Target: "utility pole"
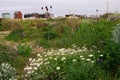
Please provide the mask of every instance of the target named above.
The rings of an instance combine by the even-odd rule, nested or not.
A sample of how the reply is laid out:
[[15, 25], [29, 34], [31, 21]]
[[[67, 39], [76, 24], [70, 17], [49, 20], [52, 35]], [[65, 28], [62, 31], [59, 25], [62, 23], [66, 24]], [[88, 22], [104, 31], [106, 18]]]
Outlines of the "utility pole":
[[108, 8], [109, 4], [107, 1], [107, 13], [106, 11], [107, 15], [107, 19], [108, 17], [108, 12], [109, 6]]
[[98, 9], [96, 9], [96, 20], [98, 20]]

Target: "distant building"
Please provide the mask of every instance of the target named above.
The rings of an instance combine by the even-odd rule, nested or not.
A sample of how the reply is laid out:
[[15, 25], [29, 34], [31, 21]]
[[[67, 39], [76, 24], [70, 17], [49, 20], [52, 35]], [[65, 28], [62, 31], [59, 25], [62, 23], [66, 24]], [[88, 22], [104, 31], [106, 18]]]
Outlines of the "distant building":
[[53, 18], [54, 16], [54, 14], [49, 14], [51, 13], [48, 12], [44, 13], [45, 17], [46, 18]]
[[96, 19], [98, 17], [95, 15], [91, 15], [87, 18]]
[[10, 13], [2, 13], [2, 18], [10, 18]]
[[18, 11], [15, 11], [14, 14], [14, 19], [22, 19], [22, 12]]
[[31, 14], [26, 14], [25, 13], [24, 18], [33, 19], [44, 18], [45, 17], [44, 14], [33, 13]]
[[68, 14], [64, 16], [67, 18], [75, 18], [75, 15], [73, 14]]
[[72, 14], [68, 14], [64, 16], [67, 18], [81, 18], [82, 19], [88, 17], [85, 15], [80, 15]]
[[34, 19], [43, 18], [53, 18], [54, 15], [47, 12], [48, 13], [41, 14], [37, 13], [27, 14], [24, 15], [24, 18]]
[[118, 13], [106, 13], [102, 15], [100, 15], [100, 18], [108, 19], [109, 20], [113, 20], [120, 19], [120, 14]]

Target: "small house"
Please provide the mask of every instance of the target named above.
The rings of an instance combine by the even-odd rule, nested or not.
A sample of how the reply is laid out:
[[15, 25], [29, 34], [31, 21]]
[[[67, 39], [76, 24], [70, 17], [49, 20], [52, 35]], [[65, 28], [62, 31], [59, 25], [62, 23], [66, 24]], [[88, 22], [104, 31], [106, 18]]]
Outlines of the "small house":
[[10, 13], [2, 13], [2, 18], [10, 18]]
[[14, 19], [22, 19], [22, 12], [18, 11], [15, 11], [14, 14]]

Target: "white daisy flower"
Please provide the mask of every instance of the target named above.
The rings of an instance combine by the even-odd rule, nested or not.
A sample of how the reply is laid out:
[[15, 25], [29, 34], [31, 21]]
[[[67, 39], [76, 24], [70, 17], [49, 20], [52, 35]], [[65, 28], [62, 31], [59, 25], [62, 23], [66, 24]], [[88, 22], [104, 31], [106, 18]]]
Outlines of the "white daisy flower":
[[71, 60], [74, 62], [76, 62], [76, 59]]
[[87, 56], [92, 57], [94, 56], [91, 54]]
[[100, 57], [103, 57], [103, 54], [101, 54]]
[[60, 70], [60, 67], [56, 67], [56, 70]]
[[86, 61], [91, 61], [91, 59], [86, 59]]

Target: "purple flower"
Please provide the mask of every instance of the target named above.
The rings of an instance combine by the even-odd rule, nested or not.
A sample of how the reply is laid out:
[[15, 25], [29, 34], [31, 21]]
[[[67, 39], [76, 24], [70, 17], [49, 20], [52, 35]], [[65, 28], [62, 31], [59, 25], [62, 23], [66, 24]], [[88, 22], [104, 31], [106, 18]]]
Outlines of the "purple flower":
[[104, 60], [102, 59], [97, 59], [97, 62], [102, 62]]

